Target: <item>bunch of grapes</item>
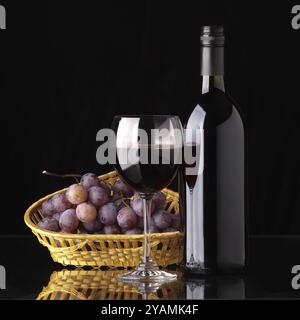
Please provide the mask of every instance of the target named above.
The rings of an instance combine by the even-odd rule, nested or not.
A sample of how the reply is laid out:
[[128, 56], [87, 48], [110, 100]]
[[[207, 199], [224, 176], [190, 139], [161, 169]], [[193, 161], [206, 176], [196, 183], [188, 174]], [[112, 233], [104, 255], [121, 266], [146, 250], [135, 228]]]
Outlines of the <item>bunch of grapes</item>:
[[[72, 184], [65, 192], [54, 195], [53, 197], [43, 202], [40, 209], [44, 218], [38, 224], [39, 227], [51, 231], [67, 233], [111, 234], [142, 234], [144, 226], [143, 215], [143, 201], [138, 193], [134, 193], [133, 189], [121, 180], [119, 179], [111, 186], [101, 180], [94, 173], [87, 173], [81, 177], [80, 183]], [[164, 210], [166, 203], [166, 197], [161, 191], [154, 195], [150, 209], [149, 230], [150, 233], [163, 232], [169, 232], [181, 230], [181, 221], [178, 215], [171, 214]]]

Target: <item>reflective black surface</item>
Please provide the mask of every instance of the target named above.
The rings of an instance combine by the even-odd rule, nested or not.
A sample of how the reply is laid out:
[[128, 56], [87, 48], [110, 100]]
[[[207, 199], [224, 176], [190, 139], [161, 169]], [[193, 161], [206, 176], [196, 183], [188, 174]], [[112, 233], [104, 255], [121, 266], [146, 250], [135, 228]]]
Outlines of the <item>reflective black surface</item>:
[[47, 249], [41, 246], [33, 236], [6, 236], [0, 238], [0, 265], [4, 266], [7, 274], [6, 285], [6, 290], [0, 290], [0, 299], [49, 299], [58, 300], [81, 299], [165, 299], [282, 299], [293, 298], [300, 299], [300, 290], [294, 290], [291, 285], [293, 275], [291, 271], [293, 266], [300, 263], [300, 236], [279, 237], [273, 236], [250, 237], [250, 261], [249, 268], [246, 274], [237, 276], [211, 276], [186, 279], [180, 271], [173, 268], [173, 272], [177, 272], [179, 280], [173, 283], [164, 285], [157, 290], [140, 290], [130, 285], [119, 282], [116, 277], [123, 270], [87, 270], [71, 268], [67, 268], [52, 262]]

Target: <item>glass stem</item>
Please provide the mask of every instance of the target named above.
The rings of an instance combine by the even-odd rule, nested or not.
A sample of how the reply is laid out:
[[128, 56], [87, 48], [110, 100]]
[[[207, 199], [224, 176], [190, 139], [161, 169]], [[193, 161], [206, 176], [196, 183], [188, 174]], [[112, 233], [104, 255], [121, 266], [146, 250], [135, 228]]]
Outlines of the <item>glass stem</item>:
[[192, 220], [191, 218], [192, 224], [191, 229], [191, 248], [192, 250], [190, 260], [191, 263], [194, 263], [194, 254], [195, 250], [194, 245], [194, 240], [195, 224], [193, 218], [194, 220], [193, 203], [193, 189], [189, 189], [190, 193], [190, 209]]
[[143, 204], [144, 227], [144, 242], [143, 261], [145, 263], [150, 262], [152, 257], [151, 254], [151, 245], [149, 237], [149, 232], [151, 205], [151, 198], [153, 197], [142, 196]]

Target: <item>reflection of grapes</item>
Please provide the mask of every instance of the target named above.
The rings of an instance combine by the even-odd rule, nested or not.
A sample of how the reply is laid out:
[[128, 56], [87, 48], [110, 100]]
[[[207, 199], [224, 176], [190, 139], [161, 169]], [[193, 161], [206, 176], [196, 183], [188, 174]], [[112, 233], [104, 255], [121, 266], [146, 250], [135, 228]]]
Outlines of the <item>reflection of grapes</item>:
[[133, 195], [134, 193], [133, 189], [127, 184], [122, 181], [123, 180], [118, 179], [114, 184], [113, 186], [113, 190], [117, 193], [118, 193], [124, 196], [125, 197], [129, 197]]
[[103, 205], [109, 201], [109, 197], [106, 190], [102, 188], [97, 186], [92, 186], [88, 191], [89, 201], [94, 205], [98, 207], [99, 207]]
[[55, 212], [62, 212], [72, 207], [72, 204], [67, 200], [65, 192], [57, 194], [52, 197], [52, 203], [55, 210]]
[[75, 209], [68, 209], [62, 213], [60, 217], [59, 224], [62, 231], [68, 233], [76, 233], [77, 229], [79, 225], [79, 221], [76, 215], [76, 213]]
[[96, 174], [90, 173], [86, 173], [81, 177], [80, 184], [87, 190], [92, 187], [95, 186], [100, 186], [100, 181]]
[[142, 230], [138, 228], [135, 228], [127, 230], [126, 229], [125, 234], [131, 235], [129, 234], [141, 234], [142, 232]]
[[106, 225], [112, 225], [117, 223], [117, 211], [116, 206], [112, 203], [110, 202], [101, 207], [98, 212], [99, 218], [100, 222]]
[[97, 215], [97, 211], [95, 207], [95, 206], [90, 203], [85, 202], [80, 204], [79, 204], [76, 209], [76, 214], [78, 219], [82, 222], [90, 222], [95, 220]]
[[156, 226], [160, 229], [164, 229], [168, 228], [171, 224], [172, 223], [172, 219], [171, 214], [161, 209], [157, 211], [153, 214], [153, 216], [154, 222]]
[[95, 233], [99, 231], [103, 228], [103, 224], [97, 219], [96, 220], [89, 222], [82, 222], [81, 224], [84, 230], [89, 233]]
[[46, 217], [50, 217], [55, 213], [55, 209], [52, 202], [52, 199], [47, 199], [49, 200], [44, 201], [41, 206], [41, 211], [43, 216]]
[[57, 220], [53, 218], [45, 218], [39, 222], [38, 225], [40, 227], [47, 230], [57, 232], [60, 230], [59, 225]]
[[127, 229], [131, 229], [135, 227], [137, 223], [138, 218], [134, 211], [130, 208], [128, 207], [124, 207], [118, 212], [117, 219], [118, 223], [121, 228]]
[[81, 203], [86, 201], [88, 197], [88, 193], [84, 187], [82, 185], [78, 184], [73, 184], [67, 189], [66, 193], [66, 197], [69, 202], [73, 204], [77, 205]]
[[107, 234], [120, 234], [121, 232], [121, 230], [119, 226], [115, 224], [113, 225], [105, 225], [104, 228], [104, 233]]
[[152, 202], [153, 209], [157, 210], [160, 209], [164, 208], [166, 204], [166, 197], [163, 192], [158, 192], [153, 195]]

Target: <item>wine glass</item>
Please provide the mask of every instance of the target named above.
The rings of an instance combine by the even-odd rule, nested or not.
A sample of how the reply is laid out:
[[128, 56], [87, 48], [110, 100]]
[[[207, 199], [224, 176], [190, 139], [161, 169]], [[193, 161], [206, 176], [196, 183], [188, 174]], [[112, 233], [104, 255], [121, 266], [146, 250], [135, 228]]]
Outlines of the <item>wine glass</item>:
[[182, 161], [182, 156], [183, 138], [181, 122], [177, 116], [163, 115], [152, 115], [150, 116], [138, 115], [136, 116], [115, 116], [113, 120], [112, 127], [116, 136], [116, 141], [115, 150], [116, 160], [115, 167], [121, 179], [138, 192], [143, 202], [144, 224], [144, 241], [143, 260], [135, 270], [120, 276], [123, 281], [135, 281], [147, 283], [172, 281], [176, 279], [176, 275], [159, 269], [157, 265], [152, 258], [151, 249], [151, 239], [149, 236], [149, 227], [151, 207], [151, 200], [154, 193], [159, 191], [168, 186], [176, 176], [178, 168]]

